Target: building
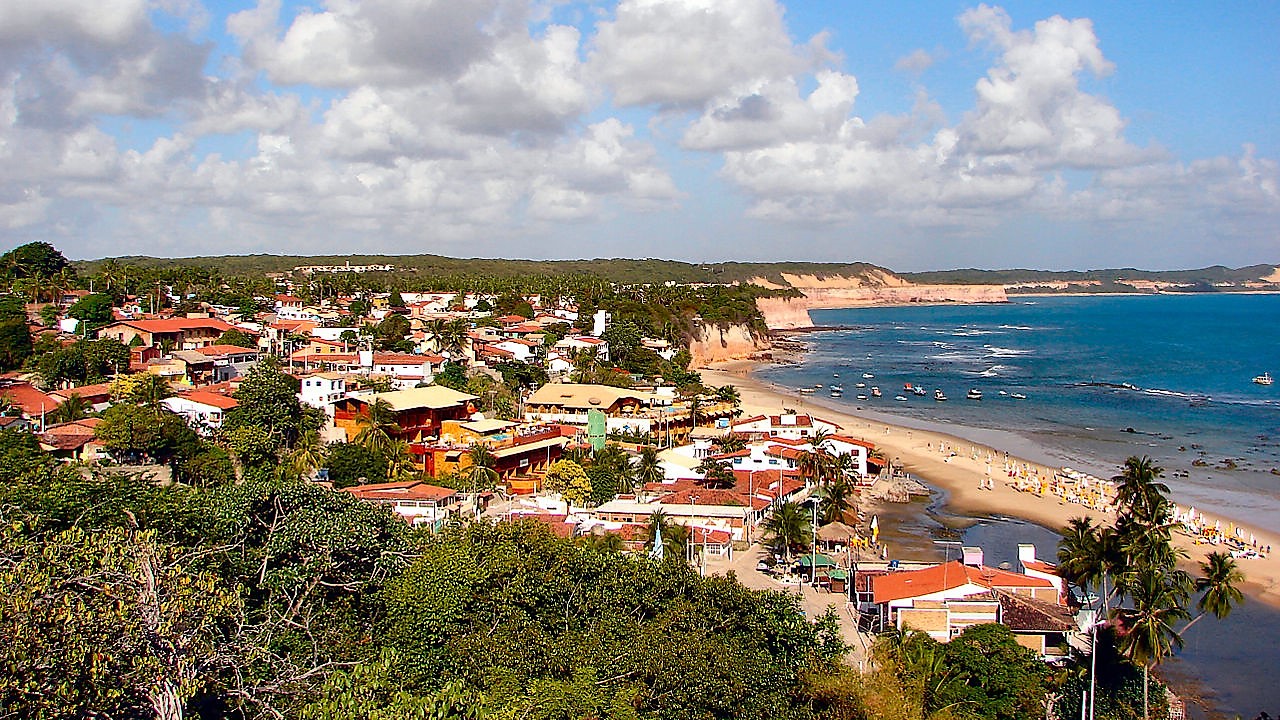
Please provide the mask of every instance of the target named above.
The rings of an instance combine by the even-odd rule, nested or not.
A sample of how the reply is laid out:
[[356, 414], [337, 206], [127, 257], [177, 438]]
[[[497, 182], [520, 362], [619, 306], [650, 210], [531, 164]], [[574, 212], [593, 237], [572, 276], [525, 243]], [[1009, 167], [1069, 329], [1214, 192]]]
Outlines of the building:
[[367, 415], [369, 406], [380, 400], [384, 401], [391, 409], [398, 429], [395, 436], [410, 442], [420, 442], [438, 437], [444, 420], [467, 420], [475, 411], [474, 402], [478, 397], [439, 386], [433, 386], [356, 396], [349, 396], [337, 401], [334, 406], [334, 423], [344, 430], [349, 441], [360, 431], [358, 420], [360, 415]]
[[361, 500], [386, 506], [413, 526], [426, 525], [436, 529], [452, 514], [457, 511], [459, 500], [458, 491], [417, 481], [404, 481], [361, 485], [347, 488], [343, 490]]
[[[598, 410], [605, 415], [607, 433], [648, 434], [659, 444], [676, 445], [686, 443], [694, 427], [692, 403], [685, 401], [677, 402], [669, 395], [613, 386], [570, 383], [549, 383], [536, 390], [524, 403], [524, 418], [529, 421], [563, 424], [585, 427], [588, 422], [588, 412]], [[697, 407], [697, 419], [701, 422], [711, 422], [731, 416], [734, 407], [728, 403], [708, 402]]]
[[346, 380], [342, 374], [325, 372], [301, 377], [300, 382], [299, 399], [305, 404], [323, 410], [329, 414], [333, 413], [334, 404], [346, 397]]
[[66, 462], [94, 462], [103, 456], [103, 446], [95, 439], [95, 429], [103, 421], [99, 418], [85, 418], [79, 420], [48, 426], [38, 437], [40, 447], [59, 460]]
[[166, 408], [183, 417], [187, 424], [200, 433], [207, 435], [220, 428], [227, 412], [238, 406], [238, 401], [227, 395], [201, 390], [195, 390], [167, 398], [162, 401]]
[[114, 323], [99, 330], [98, 338], [112, 337], [125, 345], [139, 344], [144, 347], [160, 347], [166, 345], [172, 349], [189, 350], [216, 344], [219, 337], [234, 326], [216, 318], [188, 316], [162, 319], [126, 320]]
[[826, 421], [808, 414], [791, 413], [771, 416], [758, 416], [732, 421], [730, 428], [733, 433], [756, 438], [778, 438], [794, 440], [807, 440], [820, 433], [829, 436], [839, 433], [843, 428], [834, 422]]

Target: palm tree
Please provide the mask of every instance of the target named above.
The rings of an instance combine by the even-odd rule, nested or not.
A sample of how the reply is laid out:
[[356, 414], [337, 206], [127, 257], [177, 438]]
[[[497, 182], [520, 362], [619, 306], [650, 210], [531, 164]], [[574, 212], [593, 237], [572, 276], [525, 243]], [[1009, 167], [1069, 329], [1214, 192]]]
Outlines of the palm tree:
[[639, 456], [634, 463], [636, 480], [643, 486], [652, 483], [660, 482], [665, 479], [665, 473], [660, 463], [657, 450], [652, 446], [646, 446], [641, 449]]
[[730, 404], [736, 410], [741, 403], [741, 397], [740, 393], [736, 387], [732, 385], [718, 387], [715, 394], [717, 401]]
[[797, 460], [797, 469], [802, 478], [811, 483], [821, 483], [826, 477], [829, 463], [826, 454], [816, 449], [801, 452]]
[[353, 441], [379, 453], [384, 453], [391, 443], [392, 436], [398, 429], [395, 420], [395, 412], [387, 401], [381, 398], [376, 398], [373, 403], [369, 404], [365, 412], [357, 417], [356, 424], [360, 428]]
[[1119, 609], [1118, 614], [1126, 629], [1121, 644], [1121, 651], [1133, 662], [1142, 666], [1144, 683], [1143, 702], [1144, 718], [1149, 718], [1149, 674], [1151, 669], [1183, 647], [1183, 639], [1173, 625], [1189, 616], [1184, 607], [1188, 590], [1168, 574], [1153, 568], [1146, 568], [1137, 574], [1128, 591], [1134, 607]]
[[151, 410], [158, 416], [164, 407], [163, 401], [168, 398], [173, 397], [174, 393], [168, 380], [158, 375], [149, 374], [141, 374], [132, 386], [129, 399], [138, 404]]
[[291, 471], [298, 477], [305, 477], [323, 464], [325, 455], [324, 447], [318, 432], [314, 430], [308, 430], [300, 434], [293, 448], [288, 457], [288, 465]]
[[402, 439], [392, 439], [387, 448], [387, 480], [391, 481], [414, 474], [417, 469], [413, 459], [408, 450], [408, 443]]
[[499, 476], [495, 468], [497, 460], [493, 453], [487, 446], [479, 444], [472, 444], [468, 453], [470, 464], [465, 473], [465, 477], [472, 489], [473, 494], [478, 496], [479, 491], [492, 487], [498, 480]]
[[664, 558], [676, 560], [683, 560], [687, 551], [689, 539], [689, 532], [685, 526], [672, 523], [663, 510], [657, 510], [652, 513], [646, 526], [646, 548], [652, 551], [654, 541], [660, 527]]
[[764, 523], [764, 529], [772, 535], [775, 547], [784, 551], [789, 562], [792, 556], [792, 550], [804, 547], [810, 535], [812, 528], [808, 513], [797, 503], [789, 501], [777, 505]]
[[91, 409], [88, 405], [84, 398], [77, 393], [72, 393], [67, 398], [53, 413], [53, 418], [55, 422], [70, 422], [86, 418]]
[[1235, 607], [1244, 601], [1244, 596], [1238, 586], [1246, 580], [1243, 572], [1239, 570], [1236, 561], [1225, 552], [1214, 552], [1207, 555], [1206, 562], [1201, 564], [1202, 575], [1194, 580], [1195, 589], [1202, 594], [1197, 603], [1200, 613], [1181, 630], [1184, 635], [1193, 625], [1208, 614], [1220, 619], [1226, 618]]
[[730, 489], [736, 484], [736, 477], [729, 463], [708, 456], [694, 469], [703, 475], [702, 483], [705, 487], [713, 489]]
[[842, 476], [836, 476], [822, 488], [818, 492], [821, 502], [821, 515], [822, 523], [826, 524], [844, 520], [847, 512], [853, 509], [853, 505], [850, 501], [850, 497], [857, 492]]
[[718, 448], [721, 453], [735, 453], [746, 449], [747, 445], [746, 441], [742, 436], [731, 433], [716, 438], [712, 441], [712, 445]]
[[1112, 479], [1119, 484], [1116, 501], [1120, 512], [1133, 515], [1141, 519], [1164, 521], [1163, 517], [1156, 517], [1156, 511], [1160, 509], [1160, 500], [1166, 498], [1170, 492], [1168, 486], [1159, 480], [1163, 473], [1163, 468], [1157, 467], [1150, 458], [1131, 456], [1126, 460], [1121, 474]]

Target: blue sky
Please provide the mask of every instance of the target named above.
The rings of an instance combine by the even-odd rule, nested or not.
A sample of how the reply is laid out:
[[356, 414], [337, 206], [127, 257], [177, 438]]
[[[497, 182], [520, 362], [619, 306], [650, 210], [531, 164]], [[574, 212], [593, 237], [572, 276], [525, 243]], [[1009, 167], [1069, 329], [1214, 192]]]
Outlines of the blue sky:
[[763, 0], [624, 0], [600, 3], [547, 0], [236, 0], [48, 0], [0, 7], [0, 246], [47, 239], [72, 257], [432, 252], [455, 256], [555, 258], [644, 256], [680, 259], [866, 261], [901, 270], [961, 267], [1167, 268], [1280, 262], [1280, 43], [1280, 4], [1260, 2], [1204, 3], [846, 3]]

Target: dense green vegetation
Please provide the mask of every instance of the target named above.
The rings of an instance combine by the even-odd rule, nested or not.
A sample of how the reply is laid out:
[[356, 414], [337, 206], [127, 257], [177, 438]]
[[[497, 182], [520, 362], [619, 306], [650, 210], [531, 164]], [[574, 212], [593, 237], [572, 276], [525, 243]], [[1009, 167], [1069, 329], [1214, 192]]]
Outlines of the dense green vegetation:
[[1120, 282], [1124, 280], [1144, 280], [1194, 284], [1198, 290], [1211, 290], [1215, 283], [1241, 283], [1260, 280], [1275, 271], [1275, 265], [1256, 265], [1238, 268], [1228, 268], [1224, 266], [1213, 266], [1199, 269], [1154, 271], [1129, 268], [1088, 270], [1084, 271], [1055, 271], [1022, 269], [988, 270], [975, 268], [898, 274], [905, 279], [922, 284], [1010, 284], [1034, 282], [1071, 282], [1100, 281], [1101, 285], [1091, 288], [1089, 292], [1131, 292], [1133, 288]]

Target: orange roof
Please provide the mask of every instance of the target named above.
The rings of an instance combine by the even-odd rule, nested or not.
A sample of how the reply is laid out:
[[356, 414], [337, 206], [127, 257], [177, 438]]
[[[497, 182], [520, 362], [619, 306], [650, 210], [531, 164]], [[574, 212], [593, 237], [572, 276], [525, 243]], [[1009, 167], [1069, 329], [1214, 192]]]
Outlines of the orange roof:
[[418, 481], [403, 481], [399, 482], [375, 483], [345, 488], [345, 491], [361, 499], [371, 500], [392, 501], [400, 499], [413, 500], [431, 500], [440, 501], [448, 499], [456, 495], [457, 491], [452, 489], [432, 485]]
[[43, 412], [50, 412], [57, 408], [62, 402], [59, 398], [47, 394], [28, 384], [14, 384], [6, 388], [0, 388], [0, 396], [7, 396], [11, 402], [21, 408], [24, 414], [30, 417], [38, 416]]
[[385, 352], [374, 352], [372, 361], [376, 364], [405, 365], [420, 365], [424, 363], [430, 363], [435, 364], [443, 361], [443, 357], [435, 355]]
[[192, 318], [183, 317], [179, 318], [152, 319], [146, 320], [126, 320], [116, 324], [126, 325], [145, 332], [156, 333], [170, 333], [198, 329], [214, 329], [224, 332], [234, 328], [230, 324], [215, 318]]
[[1049, 574], [1057, 574], [1057, 566], [1053, 564], [1041, 561], [1023, 561], [1022, 564], [1026, 569], [1033, 570]]
[[232, 397], [218, 393], [199, 390], [189, 391], [176, 396], [195, 402], [226, 410], [232, 409], [238, 406], [238, 402]]
[[829, 439], [849, 444], [861, 446], [869, 450], [874, 450], [876, 446], [870, 442], [842, 435], [832, 435]]
[[952, 561], [919, 570], [896, 572], [876, 577], [873, 581], [874, 600], [877, 604], [897, 600], [931, 595], [971, 584], [987, 588], [1054, 588], [1047, 580], [984, 566], [980, 567], [967, 566], [959, 561]]
[[63, 398], [68, 398], [72, 395], [79, 395], [82, 399], [87, 400], [100, 397], [109, 397], [111, 394], [111, 388], [110, 383], [99, 383], [54, 391], [50, 395]]

